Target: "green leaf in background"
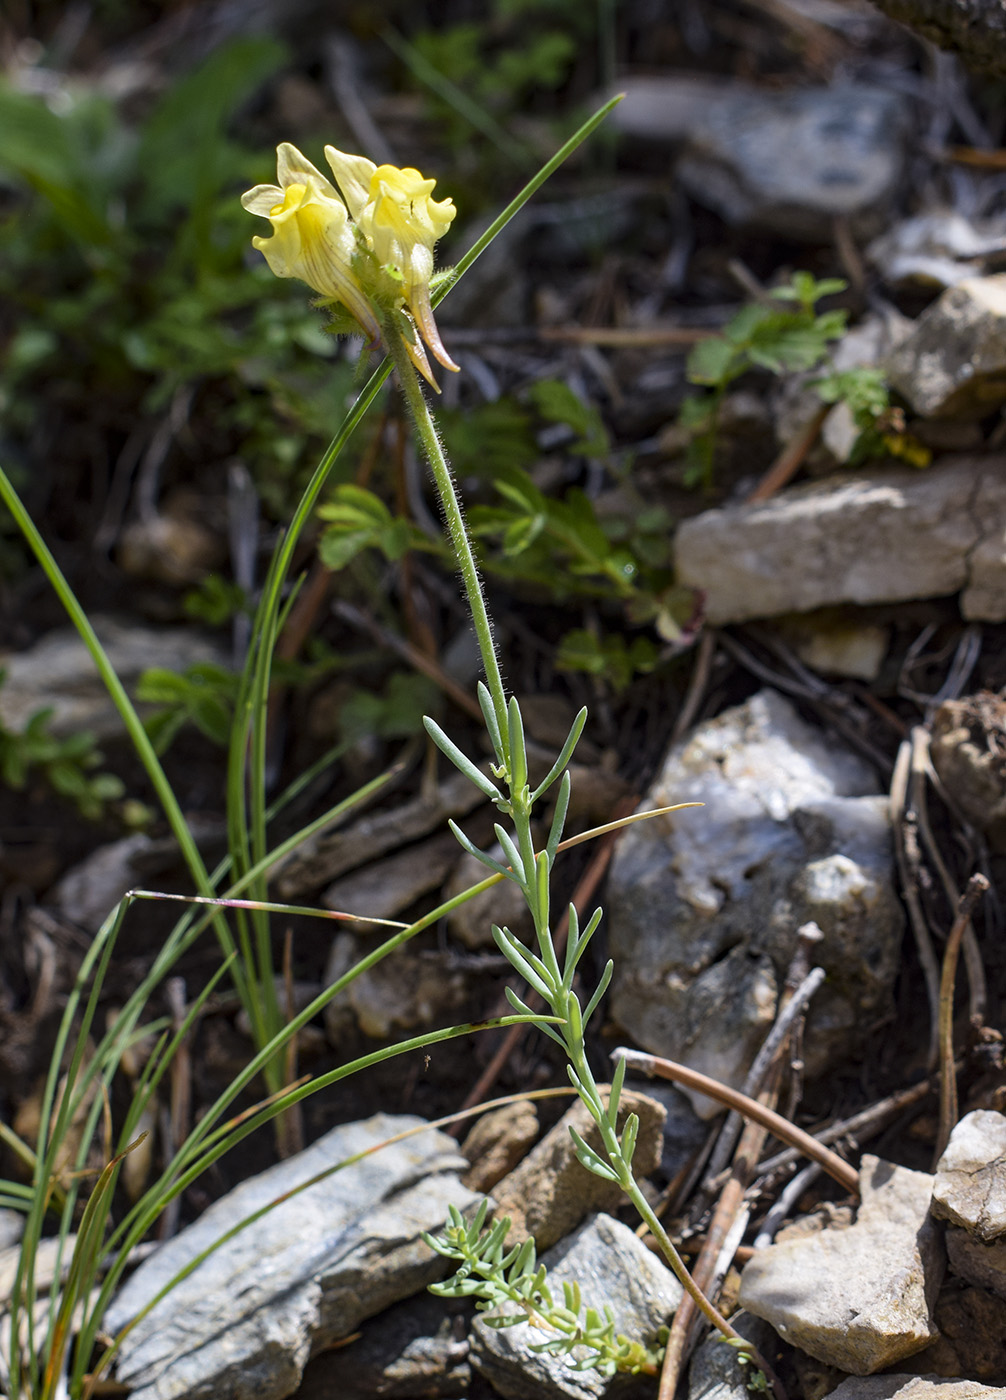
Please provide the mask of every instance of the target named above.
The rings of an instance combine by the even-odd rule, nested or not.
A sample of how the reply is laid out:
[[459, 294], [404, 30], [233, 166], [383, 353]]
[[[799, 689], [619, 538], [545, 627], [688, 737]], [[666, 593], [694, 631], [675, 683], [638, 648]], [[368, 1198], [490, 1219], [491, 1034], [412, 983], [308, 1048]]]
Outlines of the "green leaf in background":
[[393, 516], [386, 504], [372, 491], [346, 482], [336, 488], [331, 499], [317, 510], [318, 517], [328, 523], [318, 543], [319, 557], [326, 566], [334, 570], [341, 569], [363, 550], [369, 548], [378, 548], [390, 562], [398, 562], [410, 548], [431, 548], [431, 542], [405, 518]]
[[589, 457], [601, 458], [609, 455], [611, 448], [608, 434], [599, 411], [594, 405], [586, 403], [562, 380], [545, 380], [537, 381], [528, 391], [528, 397], [543, 418], [549, 422], [565, 424], [577, 435], [571, 450]]
[[239, 679], [232, 671], [210, 662], [200, 662], [180, 673], [164, 668], [150, 668], [141, 675], [136, 688], [136, 699], [143, 703], [159, 705], [163, 708], [145, 721], [145, 728], [158, 753], [164, 753], [184, 723], [190, 723], [214, 743], [226, 745], [229, 739], [231, 720]]
[[600, 637], [586, 629], [575, 629], [564, 635], [558, 651], [557, 664], [562, 669], [582, 672], [608, 682], [617, 690], [623, 690], [637, 674], [644, 674], [653, 669], [659, 659], [659, 648], [650, 638], [639, 636], [628, 642], [620, 633]]
[[422, 731], [424, 715], [440, 712], [441, 694], [435, 683], [427, 677], [413, 673], [396, 672], [390, 678], [382, 694], [358, 691], [348, 698], [341, 710], [340, 727], [344, 741], [353, 742], [372, 737], [388, 739], [408, 738]]

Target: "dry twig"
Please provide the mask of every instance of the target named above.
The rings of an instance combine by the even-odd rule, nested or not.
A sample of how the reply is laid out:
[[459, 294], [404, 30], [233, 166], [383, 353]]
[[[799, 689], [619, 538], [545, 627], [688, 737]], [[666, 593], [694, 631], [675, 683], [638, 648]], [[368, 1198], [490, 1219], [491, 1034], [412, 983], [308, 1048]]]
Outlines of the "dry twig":
[[989, 890], [991, 884], [983, 874], [975, 873], [970, 878], [965, 891], [959, 902], [957, 914], [948, 938], [944, 955], [939, 995], [939, 1031], [940, 1077], [939, 1119], [934, 1158], [934, 1170], [944, 1151], [957, 1118], [958, 1109], [955, 1067], [953, 1053], [953, 1005], [956, 970], [960, 946], [970, 919], [971, 913], [981, 896]]

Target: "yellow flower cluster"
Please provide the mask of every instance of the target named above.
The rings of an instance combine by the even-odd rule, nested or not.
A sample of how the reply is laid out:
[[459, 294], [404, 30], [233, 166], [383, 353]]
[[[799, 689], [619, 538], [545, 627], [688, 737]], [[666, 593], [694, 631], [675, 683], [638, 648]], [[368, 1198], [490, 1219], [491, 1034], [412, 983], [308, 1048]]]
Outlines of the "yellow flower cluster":
[[[341, 303], [373, 343], [381, 339], [380, 312], [407, 307], [419, 335], [441, 365], [454, 371], [458, 368], [445, 349], [433, 318], [430, 293], [434, 246], [457, 214], [452, 200], [435, 201], [430, 197], [436, 182], [414, 169], [374, 164], [364, 157], [348, 155], [329, 145], [324, 148], [340, 192], [289, 142], [277, 147], [277, 185], [258, 185], [241, 197], [245, 210], [269, 218], [274, 236], [251, 240], [277, 276], [299, 278], [327, 299]], [[414, 333], [405, 337], [410, 357], [431, 384], [435, 384], [422, 343]]]

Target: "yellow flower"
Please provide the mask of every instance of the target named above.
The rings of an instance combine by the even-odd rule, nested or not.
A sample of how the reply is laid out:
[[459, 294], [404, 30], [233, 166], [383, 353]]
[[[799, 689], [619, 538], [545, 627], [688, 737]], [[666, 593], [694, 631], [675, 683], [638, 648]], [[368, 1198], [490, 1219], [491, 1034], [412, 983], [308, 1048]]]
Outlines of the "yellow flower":
[[432, 372], [412, 322], [437, 360], [447, 369], [458, 369], [446, 351], [433, 318], [430, 295], [434, 247], [457, 214], [452, 200], [435, 201], [429, 198], [436, 184], [412, 168], [378, 167], [364, 157], [345, 154], [330, 145], [324, 148], [343, 199], [331, 184], [292, 144], [278, 146], [278, 185], [259, 185], [241, 198], [246, 210], [270, 218], [274, 237], [252, 239], [278, 277], [298, 277], [323, 295], [342, 302], [373, 341], [380, 337], [377, 306], [388, 312], [407, 307], [411, 317], [404, 340], [411, 359], [435, 388]]
[[433, 252], [436, 242], [446, 233], [457, 212], [451, 200], [435, 201], [429, 198], [437, 182], [412, 168], [399, 169], [387, 164], [377, 167], [364, 158], [347, 155], [328, 145], [324, 152], [352, 215], [382, 267], [390, 268], [401, 278], [403, 297], [428, 347], [444, 368], [457, 369], [442, 343], [433, 315], [430, 300], [430, 281], [433, 271]]
[[347, 308], [370, 339], [376, 342], [381, 334], [373, 306], [358, 283], [351, 264], [357, 243], [347, 210], [332, 184], [289, 142], [277, 147], [277, 185], [259, 185], [242, 196], [242, 205], [249, 212], [270, 218], [273, 230], [273, 238], [253, 237], [252, 246], [262, 252], [275, 276], [299, 278], [323, 296], [337, 300]]

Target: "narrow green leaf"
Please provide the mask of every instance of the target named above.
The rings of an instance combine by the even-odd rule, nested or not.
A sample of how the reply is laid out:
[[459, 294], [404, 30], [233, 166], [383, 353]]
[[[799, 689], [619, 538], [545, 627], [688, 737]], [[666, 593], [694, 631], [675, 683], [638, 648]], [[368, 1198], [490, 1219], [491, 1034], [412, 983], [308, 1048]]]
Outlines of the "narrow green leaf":
[[506, 756], [503, 748], [499, 725], [493, 704], [491, 695], [485, 682], [479, 680], [477, 687], [477, 695], [491, 743], [498, 762], [503, 766], [506, 762]]
[[[571, 987], [576, 968], [585, 952], [591, 938], [598, 927], [603, 914], [602, 909], [597, 908], [582, 933], [574, 941], [571, 936], [568, 942], [563, 981], [563, 988], [567, 991]], [[570, 928], [571, 934], [574, 927], [575, 910], [570, 904]], [[589, 1019], [589, 1012], [585, 1019]]]
[[518, 699], [512, 695], [508, 707], [508, 733], [510, 749], [510, 790], [515, 797], [527, 785], [527, 759], [523, 724]]
[[590, 1000], [586, 1009], [583, 1014], [583, 1025], [588, 1022], [610, 983], [613, 971], [613, 961], [609, 960], [606, 965], [596, 989]]
[[[537, 915], [540, 926], [547, 931], [549, 927], [550, 893], [550, 862], [547, 852], [541, 852], [537, 858], [536, 865], [538, 911]], [[555, 963], [554, 951], [550, 948], [551, 960]]]
[[[561, 841], [567, 813], [571, 790], [571, 779], [568, 769], [563, 775], [558, 794], [554, 813], [545, 849], [547, 854], [550, 868], [554, 863], [558, 846]], [[531, 800], [536, 800], [537, 794]]]
[[617, 1182], [618, 1177], [615, 1171], [591, 1148], [574, 1128], [570, 1126], [569, 1133], [574, 1143], [575, 1155], [580, 1162], [586, 1169], [603, 1178]]
[[471, 855], [494, 872], [507, 878], [513, 878], [507, 868], [476, 846], [466, 835], [453, 819], [449, 819], [448, 826], [461, 846]]
[[535, 1019], [536, 1028], [557, 1043], [561, 1048], [565, 1049], [565, 1043], [553, 1026], [537, 1019], [537, 1014], [530, 1009], [510, 987], [506, 985], [504, 989], [507, 1000], [519, 1014]]
[[532, 803], [536, 802], [548, 789], [567, 765], [571, 757], [585, 725], [588, 715], [588, 708], [584, 707], [577, 713], [566, 740], [559, 755], [549, 772], [532, 794]]
[[627, 1063], [624, 1057], [620, 1057], [616, 1063], [614, 1072], [612, 1076], [608, 1107], [606, 1114], [608, 1120], [613, 1130], [616, 1126], [619, 1102], [625, 1077]]
[[515, 946], [501, 937], [496, 937], [498, 927], [494, 925], [493, 930], [494, 937], [498, 945], [512, 966], [542, 998], [546, 1002], [551, 1004], [553, 994], [542, 979], [529, 963], [526, 955], [518, 950], [519, 945]]
[[[632, 1161], [636, 1145], [639, 1127], [639, 1116], [632, 1112], [627, 1119], [621, 1136], [621, 1154], [626, 1166], [631, 1168]], [[619, 1062], [623, 1065], [626, 1063], [624, 1059]]]
[[497, 839], [514, 874], [523, 886], [526, 882], [526, 873], [523, 868], [522, 860], [518, 849], [512, 838], [500, 824], [496, 822], [494, 829]]
[[487, 776], [466, 756], [433, 719], [427, 716], [423, 721], [425, 729], [435, 744], [454, 765], [463, 774], [486, 796], [492, 800], [502, 800], [502, 794]]

